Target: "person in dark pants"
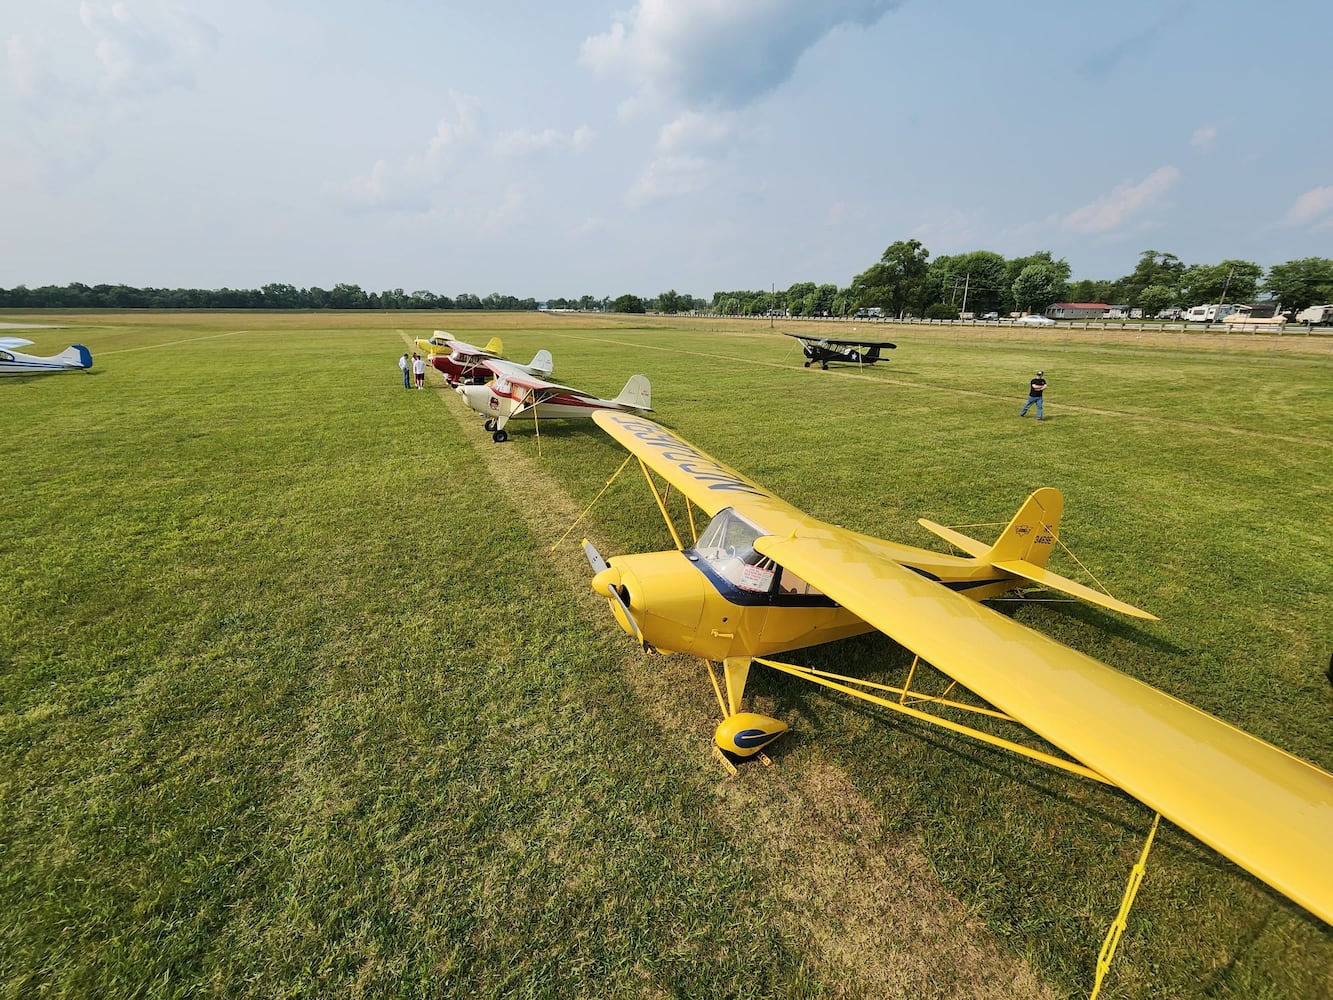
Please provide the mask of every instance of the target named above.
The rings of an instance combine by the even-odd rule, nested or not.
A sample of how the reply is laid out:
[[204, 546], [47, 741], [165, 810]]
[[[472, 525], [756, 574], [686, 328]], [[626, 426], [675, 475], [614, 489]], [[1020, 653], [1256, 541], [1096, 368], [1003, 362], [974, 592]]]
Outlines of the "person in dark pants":
[[1037, 416], [1037, 420], [1043, 420], [1043, 393], [1047, 386], [1043, 371], [1039, 370], [1030, 382], [1027, 400], [1020, 412], [1020, 417], [1025, 416], [1029, 409], [1035, 403]]

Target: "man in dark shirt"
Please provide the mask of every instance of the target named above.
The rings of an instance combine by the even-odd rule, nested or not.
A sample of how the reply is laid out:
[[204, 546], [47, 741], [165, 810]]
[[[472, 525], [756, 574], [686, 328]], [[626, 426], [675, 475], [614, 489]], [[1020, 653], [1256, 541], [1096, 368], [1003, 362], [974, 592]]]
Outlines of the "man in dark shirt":
[[1035, 403], [1037, 416], [1037, 420], [1041, 421], [1043, 417], [1043, 394], [1047, 384], [1044, 378], [1044, 373], [1039, 370], [1030, 382], [1028, 398], [1020, 413], [1020, 417], [1025, 416], [1031, 406]]

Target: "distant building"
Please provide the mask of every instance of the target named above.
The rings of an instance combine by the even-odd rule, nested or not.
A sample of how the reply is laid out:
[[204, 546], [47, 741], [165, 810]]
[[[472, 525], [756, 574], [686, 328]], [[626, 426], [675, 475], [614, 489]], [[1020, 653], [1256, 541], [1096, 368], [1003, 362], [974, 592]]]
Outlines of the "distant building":
[[1096, 319], [1105, 318], [1112, 307], [1102, 303], [1055, 303], [1046, 308], [1045, 315], [1053, 319]]

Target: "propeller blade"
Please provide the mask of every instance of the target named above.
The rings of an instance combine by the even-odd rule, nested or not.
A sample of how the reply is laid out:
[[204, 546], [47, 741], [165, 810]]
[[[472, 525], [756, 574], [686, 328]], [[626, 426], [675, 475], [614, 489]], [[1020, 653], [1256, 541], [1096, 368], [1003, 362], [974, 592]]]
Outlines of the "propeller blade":
[[622, 626], [643, 647], [644, 639], [641, 627], [630, 609], [618, 570], [611, 567], [591, 542], [585, 539], [583, 545], [585, 554], [594, 572], [593, 587], [594, 591], [605, 596], [614, 603], [613, 613]]
[[595, 547], [589, 540], [583, 539], [583, 549], [592, 569], [595, 574], [599, 573], [608, 568], [608, 564]]

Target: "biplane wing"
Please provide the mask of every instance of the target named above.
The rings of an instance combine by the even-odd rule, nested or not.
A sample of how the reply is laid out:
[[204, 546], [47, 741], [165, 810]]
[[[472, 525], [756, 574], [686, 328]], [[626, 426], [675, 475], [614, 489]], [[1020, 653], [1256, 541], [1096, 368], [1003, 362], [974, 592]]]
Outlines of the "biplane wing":
[[[1327, 922], [1333, 923], [1333, 853], [1326, 848], [1333, 822], [1333, 775], [1155, 688], [1037, 632], [897, 562], [891, 544], [816, 520], [649, 420], [622, 413], [596, 414], [597, 424], [710, 516], [732, 507], [761, 529], [753, 550], [807, 582], [850, 613], [907, 648], [1045, 740]], [[1028, 563], [1018, 575], [1036, 579]]]

